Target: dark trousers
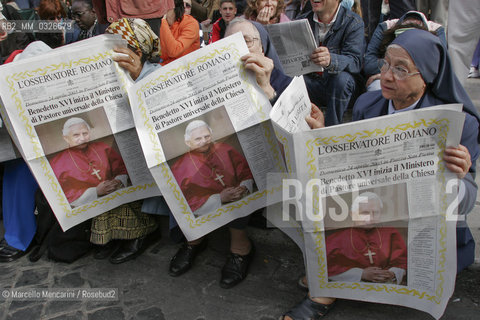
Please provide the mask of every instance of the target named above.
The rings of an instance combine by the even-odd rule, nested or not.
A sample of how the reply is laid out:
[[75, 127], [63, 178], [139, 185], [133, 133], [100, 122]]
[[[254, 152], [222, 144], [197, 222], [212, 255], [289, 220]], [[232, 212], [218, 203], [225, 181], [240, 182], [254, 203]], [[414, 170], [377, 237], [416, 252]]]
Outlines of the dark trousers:
[[352, 98], [354, 96], [356, 85], [354, 77], [349, 72], [341, 72], [338, 74], [333, 74], [325, 73], [321, 76], [317, 76], [316, 74], [310, 74], [304, 77], [310, 100], [319, 107], [326, 107], [325, 124], [327, 126], [335, 125], [342, 123], [344, 113], [347, 109]]
[[[365, 27], [365, 34], [368, 42], [373, 34], [379, 22], [381, 13], [381, 8], [382, 0], [361, 0], [362, 15]], [[391, 0], [394, 1], [396, 0]]]

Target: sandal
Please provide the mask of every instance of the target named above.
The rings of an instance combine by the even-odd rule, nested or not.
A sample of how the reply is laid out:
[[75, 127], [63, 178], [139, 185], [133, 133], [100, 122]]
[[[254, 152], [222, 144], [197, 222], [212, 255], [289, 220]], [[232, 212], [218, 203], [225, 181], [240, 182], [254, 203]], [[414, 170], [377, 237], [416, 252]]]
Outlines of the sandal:
[[298, 287], [302, 289], [303, 290], [308, 291], [308, 281], [306, 285], [303, 281], [304, 277], [306, 280], [306, 277], [305, 276], [301, 276], [298, 280], [298, 284], [297, 282]]
[[282, 316], [281, 316], [279, 320], [283, 320], [287, 316], [294, 320], [318, 320], [329, 312], [329, 310], [333, 308], [335, 304], [335, 301], [330, 304], [326, 304], [318, 303], [310, 299], [307, 295], [301, 302], [289, 311]]

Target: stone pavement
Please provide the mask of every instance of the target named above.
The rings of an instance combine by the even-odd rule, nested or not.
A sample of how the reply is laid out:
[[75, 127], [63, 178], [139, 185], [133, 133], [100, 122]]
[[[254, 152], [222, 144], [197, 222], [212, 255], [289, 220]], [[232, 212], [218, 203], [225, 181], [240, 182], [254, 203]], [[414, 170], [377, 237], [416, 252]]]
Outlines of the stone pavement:
[[[183, 320], [274, 320], [303, 298], [305, 293], [296, 284], [304, 269], [302, 254], [295, 244], [279, 230], [250, 228], [249, 232], [258, 249], [247, 279], [236, 287], [228, 290], [220, 288], [218, 284], [220, 271], [228, 251], [228, 233], [224, 228], [210, 234], [208, 249], [199, 256], [192, 270], [178, 278], [172, 278], [167, 273], [169, 260], [179, 246], [171, 242], [166, 235], [167, 220], [163, 220], [163, 237], [149, 247], [147, 251], [136, 259], [119, 265], [112, 265], [106, 260], [95, 260], [90, 253], [72, 264], [51, 262], [45, 256], [35, 263], [30, 262], [26, 256], [14, 262], [0, 264], [0, 291], [11, 288], [25, 289], [58, 288], [118, 288], [117, 301], [99, 301], [85, 300], [75, 301], [41, 300], [25, 301], [0, 298], [0, 319], [68, 319], [111, 320], [122, 319]], [[480, 200], [471, 214], [469, 222], [477, 242], [477, 263], [458, 275], [455, 292], [442, 319], [478, 319], [480, 312], [480, 218]], [[369, 319], [432, 319], [428, 314], [408, 308], [347, 300], [340, 300], [334, 310], [325, 318], [338, 320]], [[480, 106], [480, 79], [469, 79], [466, 86], [477, 106]]]
[[[303, 297], [305, 293], [295, 284], [303, 271], [302, 255], [294, 243], [278, 230], [250, 228], [249, 232], [256, 245], [257, 253], [246, 280], [233, 289], [226, 290], [218, 287], [219, 274], [228, 250], [228, 232], [223, 228], [210, 235], [208, 249], [199, 256], [192, 270], [178, 278], [172, 278], [167, 273], [169, 259], [175, 253], [177, 246], [164, 237], [154, 244], [142, 255], [135, 260], [118, 265], [112, 265], [106, 260], [94, 260], [91, 253], [72, 264], [53, 262], [44, 257], [35, 263], [30, 262], [26, 256], [14, 262], [0, 264], [0, 289], [17, 288], [21, 289], [46, 288], [118, 288], [118, 301], [60, 301], [41, 299], [30, 301], [22, 301], [0, 298], [0, 319], [74, 319], [105, 320], [111, 319], [194, 320], [274, 320]], [[456, 291], [442, 319], [474, 319], [480, 312], [480, 265], [476, 265], [458, 275]], [[346, 300], [340, 300], [332, 313], [326, 319], [383, 319], [387, 316], [390, 320], [399, 319], [432, 319], [428, 314], [407, 308]]]

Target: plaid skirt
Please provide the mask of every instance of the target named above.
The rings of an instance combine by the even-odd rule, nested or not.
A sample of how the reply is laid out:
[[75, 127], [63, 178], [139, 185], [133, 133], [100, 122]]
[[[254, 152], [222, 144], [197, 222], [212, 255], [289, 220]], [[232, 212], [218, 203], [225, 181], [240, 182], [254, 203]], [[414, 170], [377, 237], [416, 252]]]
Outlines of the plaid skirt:
[[91, 232], [91, 236], [90, 241], [95, 244], [100, 245], [107, 244], [109, 241], [118, 239], [121, 240], [130, 240], [145, 236], [157, 229], [158, 223], [155, 217], [141, 212], [142, 201], [135, 201], [130, 203], [122, 205], [116, 208], [106, 212], [92, 219]]

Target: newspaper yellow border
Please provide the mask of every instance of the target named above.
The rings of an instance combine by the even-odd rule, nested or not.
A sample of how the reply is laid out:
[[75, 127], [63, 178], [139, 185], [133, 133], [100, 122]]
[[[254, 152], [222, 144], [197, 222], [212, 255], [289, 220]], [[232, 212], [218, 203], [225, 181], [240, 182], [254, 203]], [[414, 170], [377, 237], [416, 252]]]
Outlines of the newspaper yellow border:
[[[194, 229], [219, 217], [225, 214], [231, 213], [236, 210], [248, 205], [252, 202], [266, 197], [270, 194], [281, 191], [281, 185], [253, 193], [242, 199], [233, 203], [224, 206], [209, 214], [201, 216], [197, 218], [191, 211], [189, 206], [174, 177], [167, 163], [165, 162], [159, 166], [166, 184], [168, 185], [173, 194], [182, 214], [183, 214], [188, 224], [190, 229]], [[280, 172], [284, 172], [285, 170], [274, 133], [271, 126], [267, 121], [258, 124], [262, 126], [263, 132], [269, 146], [271, 154], [273, 155], [276, 169]]]
[[256, 111], [260, 115], [260, 119], [264, 120], [268, 119], [268, 115], [263, 110], [254, 92], [253, 86], [247, 82], [247, 73], [240, 59], [240, 54], [236, 44], [230, 44], [211, 51], [207, 54], [185, 64], [180, 65], [179, 67], [163, 73], [156, 78], [146, 83], [135, 92], [139, 102], [138, 107], [143, 123], [144, 128], [146, 128], [150, 140], [155, 157], [156, 162], [151, 166], [154, 167], [160, 165], [166, 161], [165, 157], [161, 148], [158, 136], [150, 119], [142, 93], [148, 89], [154, 86], [159, 82], [165, 81], [169, 78], [186, 71], [217, 56], [227, 52], [231, 54], [234, 58], [238, 60], [237, 65], [240, 71], [240, 77], [250, 94], [254, 99]]
[[[275, 192], [280, 191], [280, 186], [264, 190], [260, 192], [256, 192], [234, 203], [223, 206], [212, 213], [196, 218], [191, 211], [166, 161], [165, 157], [161, 148], [159, 139], [155, 129], [149, 118], [145, 102], [141, 94], [146, 90], [154, 86], [158, 83], [194, 67], [226, 52], [230, 53], [237, 62], [237, 66], [240, 71], [240, 76], [255, 104], [254, 106], [261, 120], [267, 120], [268, 116], [264, 111], [256, 96], [254, 88], [247, 80], [248, 75], [240, 59], [241, 56], [236, 44], [232, 43], [214, 50], [205, 55], [169, 71], [148, 82], [139, 88], [135, 93], [139, 102], [138, 107], [144, 126], [147, 130], [154, 154], [155, 160], [153, 167], [159, 167], [166, 184], [172, 192], [181, 211], [191, 229], [198, 227], [223, 215], [245, 206], [256, 200], [261, 199]], [[266, 122], [261, 123], [263, 130], [271, 151], [274, 157], [275, 167], [281, 172], [285, 171], [274, 134]]]
[[[40, 160], [40, 164], [45, 177], [50, 187], [55, 194], [57, 203], [61, 207], [66, 218], [70, 218], [100, 205], [105, 204], [125, 194], [129, 194], [137, 191], [144, 190], [156, 186], [155, 183], [133, 186], [119, 190], [107, 196], [83, 206], [72, 209], [65, 196], [51, 167], [43, 153], [43, 150], [37, 140], [37, 136], [34, 129], [26, 115], [26, 110], [23, 106], [20, 94], [15, 87], [15, 81], [30, 78], [32, 77], [66, 69], [71, 69], [79, 66], [97, 62], [112, 57], [112, 50], [108, 50], [92, 56], [75, 60], [71, 60], [68, 62], [54, 63], [42, 68], [38, 68], [22, 72], [13, 73], [4, 77], [7, 83], [18, 114], [18, 118], [20, 119], [24, 126], [28, 135], [36, 157], [33, 161]], [[122, 86], [125, 90], [125, 81]]]
[[[328, 282], [328, 277], [326, 267], [326, 258], [324, 235], [322, 228], [319, 222], [314, 222], [315, 230], [315, 251], [317, 255], [319, 268], [317, 272], [317, 275], [321, 289], [348, 289], [389, 294], [393, 293], [412, 296], [422, 300], [428, 300], [440, 305], [444, 290], [443, 286], [445, 282], [444, 274], [446, 271], [446, 234], [447, 230], [446, 219], [446, 211], [448, 206], [446, 193], [441, 190], [441, 215], [440, 238], [438, 241], [439, 248], [437, 253], [439, 257], [438, 269], [436, 275], [438, 284], [434, 296], [425, 291], [406, 288], [405, 286], [378, 284], [372, 284], [353, 282]], [[439, 149], [438, 158], [443, 159], [443, 155], [450, 122], [448, 118], [435, 119], [422, 119], [397, 125], [393, 127], [388, 126], [383, 129], [376, 129], [372, 131], [366, 130], [360, 131], [353, 134], [348, 134], [341, 136], [332, 136], [321, 138], [307, 140], [305, 144], [307, 152], [308, 176], [311, 180], [318, 176], [318, 169], [315, 162], [314, 150], [320, 146], [344, 141], [349, 142], [374, 137], [384, 136], [399, 131], [404, 131], [421, 127], [427, 127], [435, 124], [439, 130], [439, 138], [437, 142]], [[441, 180], [445, 184], [446, 178], [444, 174], [445, 168], [443, 160], [440, 160], [438, 171]]]

